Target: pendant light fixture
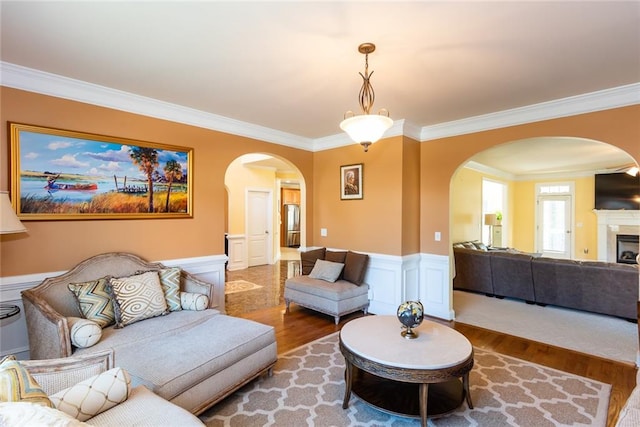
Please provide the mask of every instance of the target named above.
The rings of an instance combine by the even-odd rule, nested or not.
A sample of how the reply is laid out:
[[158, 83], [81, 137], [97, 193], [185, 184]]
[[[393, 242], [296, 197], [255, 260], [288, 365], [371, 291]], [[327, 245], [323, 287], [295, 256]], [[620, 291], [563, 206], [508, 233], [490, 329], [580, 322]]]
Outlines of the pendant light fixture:
[[386, 109], [382, 109], [376, 114], [370, 114], [370, 111], [373, 106], [375, 99], [375, 94], [372, 86], [370, 82], [370, 78], [373, 73], [369, 74], [368, 69], [368, 54], [375, 51], [375, 44], [371, 43], [362, 43], [358, 48], [359, 52], [365, 55], [365, 69], [364, 74], [359, 73], [363, 80], [363, 84], [360, 90], [359, 97], [359, 104], [363, 114], [356, 115], [351, 111], [347, 111], [344, 116], [344, 120], [340, 124], [340, 128], [344, 131], [356, 142], [360, 144], [364, 147], [364, 151], [367, 152], [370, 145], [379, 140], [383, 135], [385, 131], [393, 125], [393, 120], [389, 118], [389, 114]]

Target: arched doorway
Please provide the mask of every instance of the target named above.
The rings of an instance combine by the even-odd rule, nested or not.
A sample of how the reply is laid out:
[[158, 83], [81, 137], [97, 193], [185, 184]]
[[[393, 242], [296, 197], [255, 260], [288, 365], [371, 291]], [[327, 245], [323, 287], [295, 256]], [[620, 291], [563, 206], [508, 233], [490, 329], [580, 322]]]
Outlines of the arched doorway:
[[452, 243], [469, 240], [483, 241], [483, 233], [491, 225], [485, 224], [486, 204], [482, 191], [483, 180], [491, 180], [505, 185], [507, 194], [502, 221], [502, 245], [528, 252], [542, 252], [544, 248], [540, 243], [539, 234], [543, 219], [538, 208], [540, 198], [539, 187], [565, 185], [572, 190], [563, 190], [562, 196], [569, 195], [571, 213], [568, 227], [572, 250], [570, 258], [597, 260], [597, 219], [594, 213], [594, 175], [599, 174], [626, 171], [632, 166], [637, 166], [633, 158], [621, 149], [603, 142], [582, 138], [562, 137], [531, 138], [505, 143], [477, 153], [459, 166], [451, 180], [450, 221]]
[[252, 153], [240, 156], [230, 163], [225, 174], [225, 186], [227, 191], [226, 244], [229, 258], [228, 269], [233, 270], [246, 268], [252, 266], [273, 263], [282, 257], [281, 244], [287, 237], [282, 235], [284, 222], [284, 196], [288, 196], [292, 190], [296, 190], [298, 195], [296, 199], [298, 207], [297, 235], [295, 241], [298, 246], [306, 244], [305, 232], [306, 228], [306, 189], [303, 177], [298, 168], [286, 159], [265, 153]]

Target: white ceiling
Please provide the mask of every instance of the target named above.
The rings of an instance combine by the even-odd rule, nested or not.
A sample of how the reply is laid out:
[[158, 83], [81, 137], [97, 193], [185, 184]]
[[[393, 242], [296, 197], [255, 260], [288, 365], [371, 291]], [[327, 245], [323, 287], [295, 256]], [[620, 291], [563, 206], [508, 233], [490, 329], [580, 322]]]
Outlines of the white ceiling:
[[[627, 85], [640, 82], [640, 2], [636, 1], [487, 1], [269, 2], [216, 2], [104, 1], [69, 2], [1, 1], [1, 61], [127, 92], [311, 139], [321, 138], [340, 133], [338, 126], [346, 110], [358, 110], [357, 99], [365, 57], [357, 52], [357, 45], [366, 41], [378, 45], [368, 62], [376, 95], [375, 109], [386, 108], [394, 120], [402, 119], [420, 128]], [[590, 159], [602, 144], [589, 145], [587, 154]], [[611, 155], [605, 147], [603, 156]]]

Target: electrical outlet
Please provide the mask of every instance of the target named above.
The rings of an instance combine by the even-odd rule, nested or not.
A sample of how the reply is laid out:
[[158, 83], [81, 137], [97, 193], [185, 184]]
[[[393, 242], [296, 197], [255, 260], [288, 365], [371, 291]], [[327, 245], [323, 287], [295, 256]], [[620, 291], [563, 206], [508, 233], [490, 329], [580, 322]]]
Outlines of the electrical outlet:
[[327, 237], [327, 229], [325, 228], [321, 228], [320, 233], [321, 237]]
[[435, 241], [441, 241], [441, 232], [437, 231], [434, 236]]

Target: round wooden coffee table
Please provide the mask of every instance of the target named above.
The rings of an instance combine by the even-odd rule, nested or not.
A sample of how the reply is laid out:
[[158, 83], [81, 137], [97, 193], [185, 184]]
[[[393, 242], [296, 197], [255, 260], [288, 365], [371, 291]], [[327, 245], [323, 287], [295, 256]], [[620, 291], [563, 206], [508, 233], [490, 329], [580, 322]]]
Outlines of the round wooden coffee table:
[[441, 416], [457, 409], [466, 400], [469, 408], [473, 408], [469, 387], [469, 375], [474, 363], [472, 345], [463, 335], [451, 328], [425, 319], [419, 327], [414, 329], [418, 334], [418, 338], [410, 340], [401, 336], [402, 326], [395, 316], [376, 316], [360, 317], [345, 324], [340, 333], [340, 349], [346, 361], [346, 383], [343, 408], [347, 408], [352, 392], [368, 403], [383, 411], [406, 416], [420, 417], [422, 426], [427, 426], [427, 418]]

